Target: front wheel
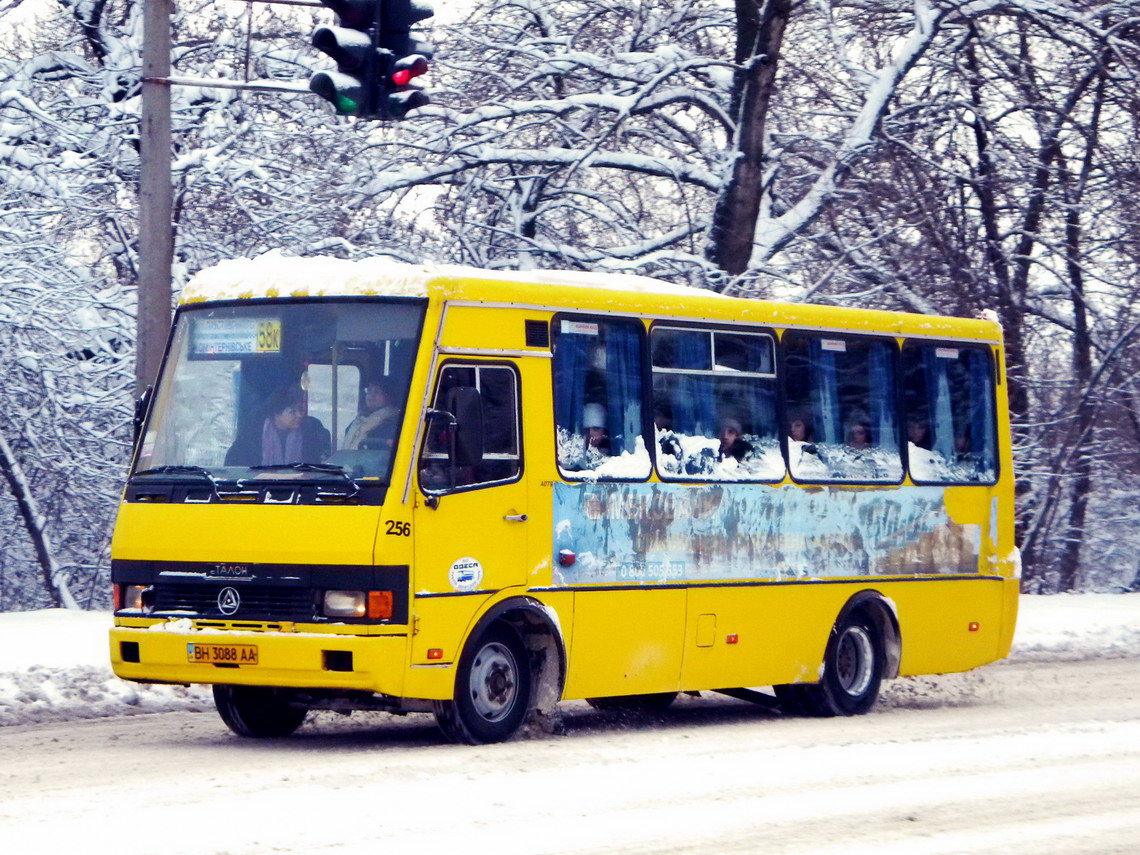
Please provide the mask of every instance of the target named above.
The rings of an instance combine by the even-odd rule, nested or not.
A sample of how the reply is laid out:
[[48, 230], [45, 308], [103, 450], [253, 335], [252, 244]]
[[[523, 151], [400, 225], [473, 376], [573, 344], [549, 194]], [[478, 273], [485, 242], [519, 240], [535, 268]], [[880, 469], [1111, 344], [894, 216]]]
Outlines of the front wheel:
[[454, 699], [450, 701], [436, 701], [433, 705], [439, 728], [452, 740], [469, 744], [483, 744], [507, 740], [515, 734], [522, 724], [529, 707], [532, 677], [524, 645], [516, 632], [507, 625], [496, 625], [489, 628], [463, 652], [457, 673]]
[[271, 688], [221, 685], [213, 686], [214, 699], [219, 715], [228, 727], [239, 736], [254, 738], [278, 738], [290, 735], [301, 725], [307, 714], [307, 708], [292, 705], [285, 694]]
[[882, 638], [874, 621], [865, 611], [858, 609], [839, 619], [834, 627], [826, 649], [822, 679], [818, 684], [775, 686], [777, 697], [788, 713], [821, 716], [851, 716], [865, 713], [870, 710], [878, 697], [884, 670], [885, 656]]

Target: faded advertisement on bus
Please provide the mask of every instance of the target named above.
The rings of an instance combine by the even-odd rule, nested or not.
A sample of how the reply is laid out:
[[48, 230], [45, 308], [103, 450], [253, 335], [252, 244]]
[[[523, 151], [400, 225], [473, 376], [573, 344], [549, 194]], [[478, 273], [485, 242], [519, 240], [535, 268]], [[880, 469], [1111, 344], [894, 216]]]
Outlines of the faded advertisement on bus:
[[885, 575], [977, 573], [982, 527], [953, 523], [946, 510], [943, 487], [905, 487], [882, 490], [853, 490], [834, 487], [812, 488], [730, 484], [692, 486], [651, 483], [596, 483], [588, 484], [554, 484], [554, 552], [563, 559], [555, 562], [555, 584], [648, 583], [742, 579], [787, 580]]

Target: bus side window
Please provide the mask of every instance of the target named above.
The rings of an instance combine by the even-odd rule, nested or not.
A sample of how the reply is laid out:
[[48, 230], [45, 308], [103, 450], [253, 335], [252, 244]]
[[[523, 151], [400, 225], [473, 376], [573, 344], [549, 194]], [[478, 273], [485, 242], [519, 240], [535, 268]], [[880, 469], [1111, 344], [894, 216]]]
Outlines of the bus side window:
[[777, 481], [784, 477], [785, 469], [780, 445], [776, 408], [777, 396], [773, 338], [769, 333], [707, 329], [656, 324], [650, 332], [653, 391], [653, 410], [659, 475], [665, 480]]
[[[517, 479], [521, 472], [518, 380], [513, 368], [507, 365], [446, 365], [441, 372], [433, 403], [435, 409], [449, 412], [458, 418], [458, 425], [452, 425], [444, 418], [433, 419], [429, 423], [420, 463], [420, 478], [422, 487], [430, 492], [495, 484]], [[464, 423], [479, 434], [480, 453], [473, 455], [469, 449], [459, 454], [452, 467], [451, 450], [463, 441]], [[452, 412], [461, 402], [463, 412]], [[451, 435], [457, 428], [460, 435]]]
[[562, 475], [569, 478], [643, 480], [650, 475], [651, 462], [644, 438], [642, 344], [645, 329], [638, 321], [579, 319], [560, 316], [554, 325], [553, 378], [558, 465]]
[[785, 337], [785, 370], [784, 374], [789, 462], [792, 477], [802, 481], [839, 481], [897, 483], [903, 478], [896, 410], [895, 364], [897, 352], [894, 342], [885, 339], [847, 337], [789, 332]]
[[982, 347], [907, 342], [903, 350], [903, 395], [910, 474], [914, 481], [927, 483], [968, 483], [993, 482], [997, 475], [992, 352]]

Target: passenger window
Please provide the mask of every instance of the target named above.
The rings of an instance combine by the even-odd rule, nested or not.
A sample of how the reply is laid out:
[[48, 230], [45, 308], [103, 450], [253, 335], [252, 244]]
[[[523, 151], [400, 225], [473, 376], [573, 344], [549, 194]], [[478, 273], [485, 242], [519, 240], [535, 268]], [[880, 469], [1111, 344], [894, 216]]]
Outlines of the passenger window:
[[505, 482], [517, 479], [521, 471], [518, 382], [515, 370], [505, 365], [484, 365], [466, 366], [453, 365], [442, 368], [432, 407], [449, 415], [433, 417], [429, 422], [420, 464], [420, 482], [425, 490], [431, 492]]
[[664, 479], [747, 481], [781, 480], [785, 472], [778, 434], [773, 338], [766, 334], [655, 326], [650, 335], [652, 362], [654, 424], [659, 475]]
[[559, 468], [563, 477], [643, 480], [649, 476], [651, 465], [644, 438], [642, 345], [644, 328], [638, 321], [573, 319], [563, 317], [556, 320], [554, 327], [553, 368], [557, 454]]
[[796, 480], [820, 481], [897, 482], [903, 478], [896, 415], [895, 367], [896, 349], [893, 342], [791, 332], [786, 335], [785, 390], [789, 468]]
[[911, 476], [916, 482], [938, 483], [993, 482], [997, 476], [992, 355], [985, 347], [953, 346], [908, 342], [903, 351], [903, 385], [908, 456]]

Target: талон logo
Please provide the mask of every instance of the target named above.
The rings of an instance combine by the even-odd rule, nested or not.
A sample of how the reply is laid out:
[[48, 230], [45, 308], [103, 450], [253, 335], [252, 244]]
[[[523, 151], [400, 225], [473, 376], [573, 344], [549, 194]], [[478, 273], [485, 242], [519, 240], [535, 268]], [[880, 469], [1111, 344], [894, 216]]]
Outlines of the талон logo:
[[208, 572], [208, 576], [219, 577], [227, 577], [231, 578], [240, 577], [251, 577], [251, 570], [249, 565], [239, 564], [222, 564], [218, 563], [213, 565]]

